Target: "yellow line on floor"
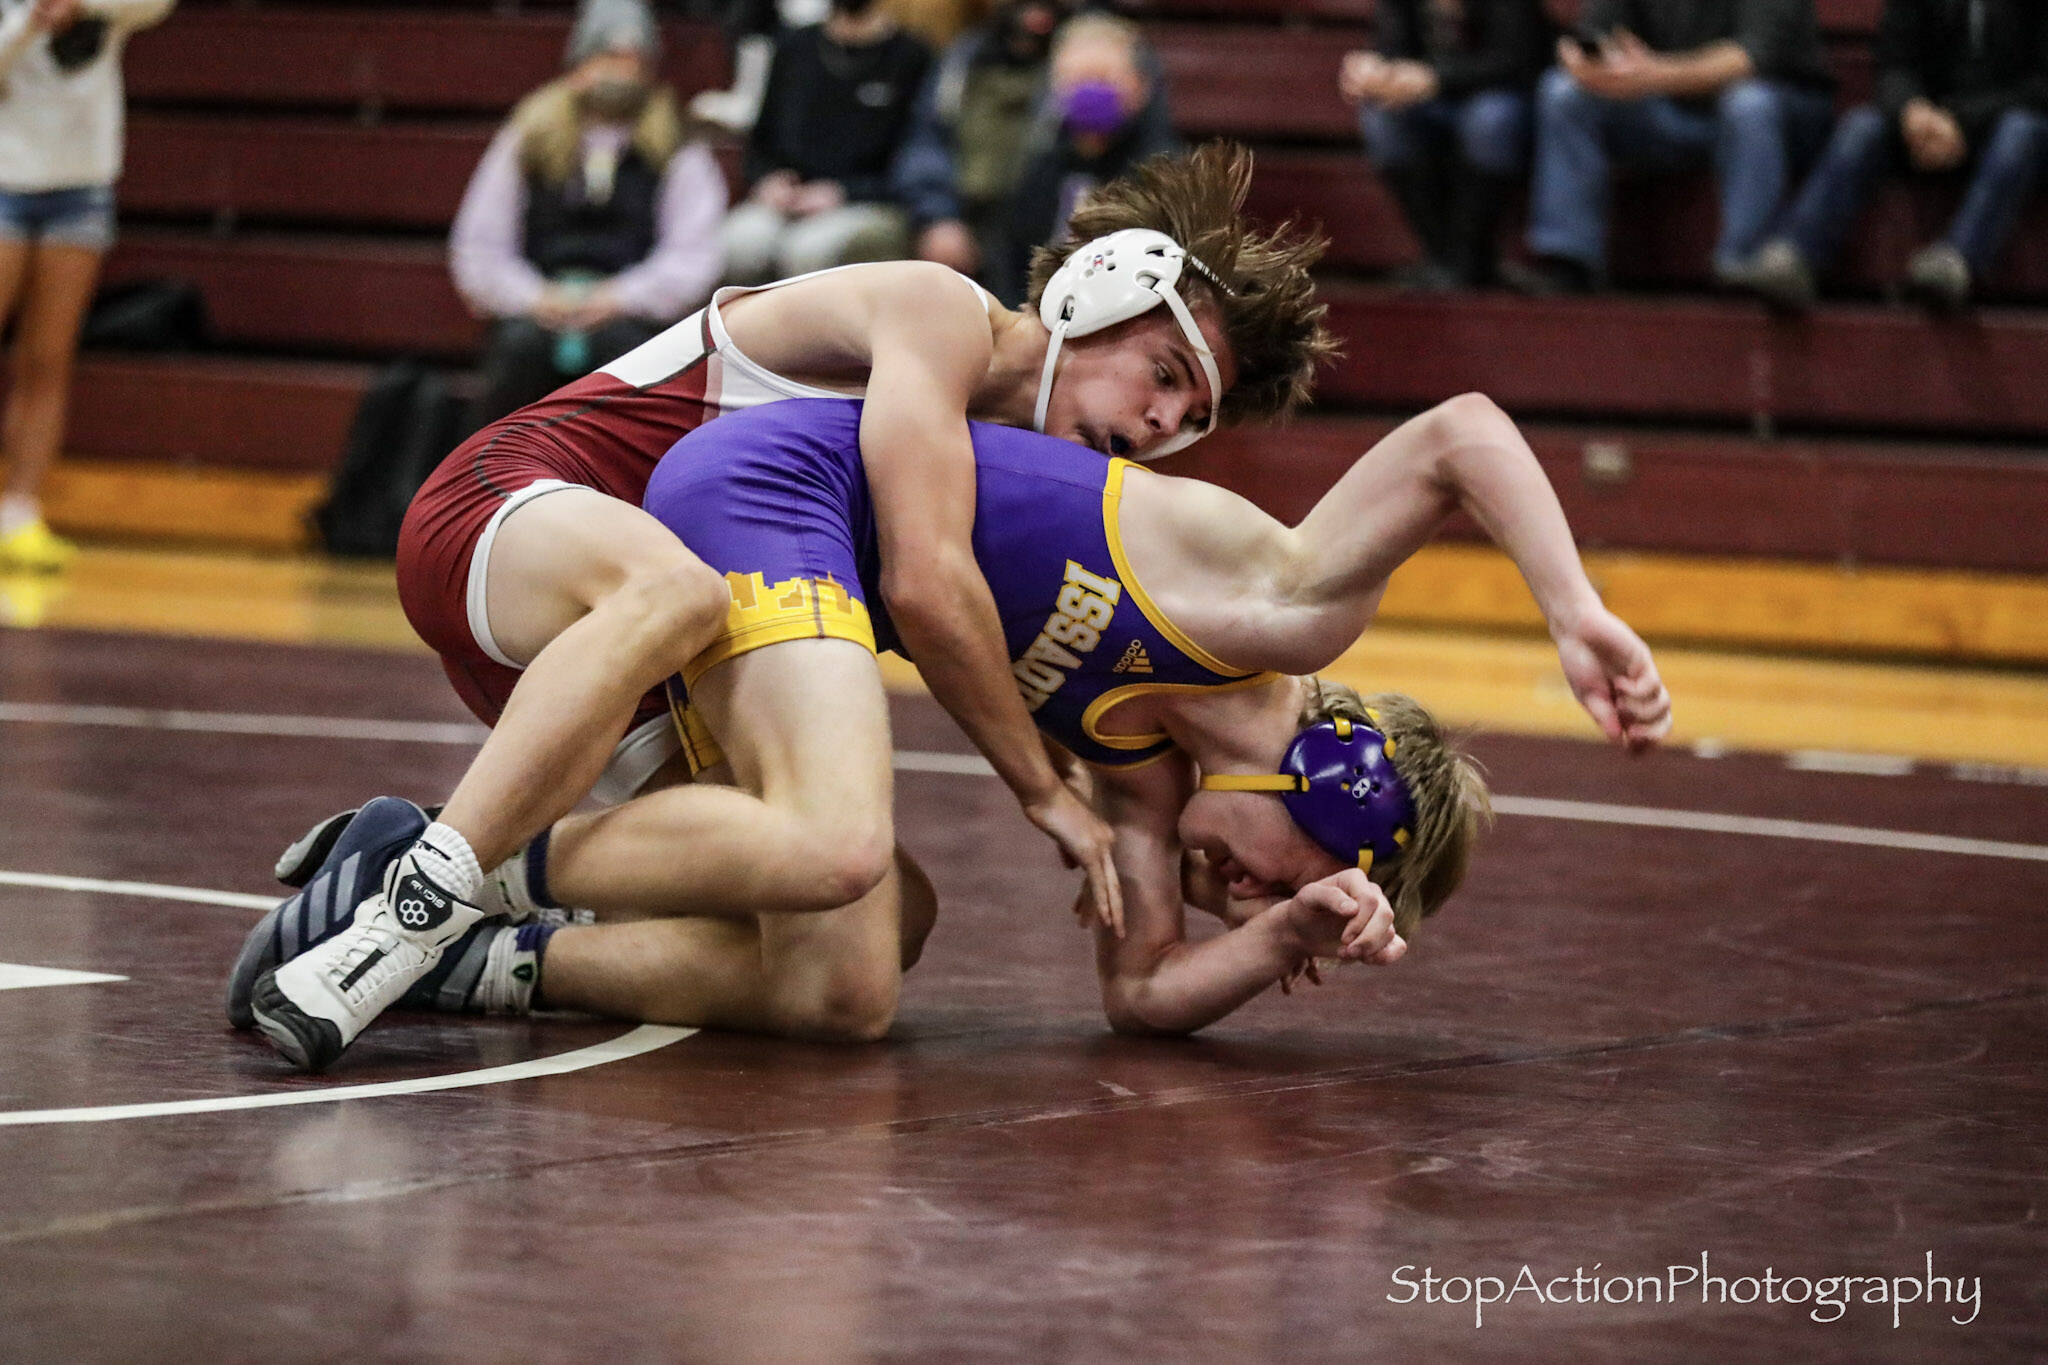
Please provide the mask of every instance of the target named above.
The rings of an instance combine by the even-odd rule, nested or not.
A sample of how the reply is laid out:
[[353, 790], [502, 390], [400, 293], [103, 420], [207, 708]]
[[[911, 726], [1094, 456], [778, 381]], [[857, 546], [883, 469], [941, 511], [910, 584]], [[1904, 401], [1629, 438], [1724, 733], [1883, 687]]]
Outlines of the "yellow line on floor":
[[[1659, 660], [1676, 702], [1677, 740], [1765, 750], [1821, 749], [2048, 768], [2048, 672], [1774, 656], [1660, 645]], [[0, 576], [0, 623], [319, 644], [424, 652], [396, 605], [391, 566], [303, 558], [92, 548], [62, 577]], [[1414, 693], [1451, 721], [1504, 732], [1593, 737], [1591, 726], [1567, 693], [1547, 640], [1509, 633], [1378, 625], [1330, 671], [1331, 675], [1365, 689]], [[915, 670], [898, 660], [884, 660], [885, 679], [896, 689], [920, 688]]]

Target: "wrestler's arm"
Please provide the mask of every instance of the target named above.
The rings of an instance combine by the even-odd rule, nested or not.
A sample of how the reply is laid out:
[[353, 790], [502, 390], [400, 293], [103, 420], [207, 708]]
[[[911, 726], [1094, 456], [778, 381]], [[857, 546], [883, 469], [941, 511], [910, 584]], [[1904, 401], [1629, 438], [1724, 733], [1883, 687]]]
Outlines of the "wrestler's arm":
[[1363, 873], [1339, 874], [1260, 910], [1222, 933], [1195, 943], [1186, 940], [1182, 884], [1182, 849], [1177, 832], [1178, 813], [1195, 786], [1193, 766], [1182, 753], [1133, 769], [1102, 769], [1095, 772], [1099, 807], [1110, 823], [1125, 906], [1126, 931], [1122, 939], [1098, 927], [1096, 938], [1097, 967], [1105, 1012], [1112, 1029], [1124, 1034], [1184, 1035], [1205, 1027], [1290, 975], [1312, 956], [1325, 955], [1391, 962], [1405, 950], [1393, 933], [1391, 910]]
[[1115, 926], [1121, 918], [1106, 827], [1061, 780], [1017, 691], [995, 602], [972, 552], [976, 489], [973, 449], [965, 413], [972, 393], [986, 372], [993, 347], [984, 310], [950, 269], [925, 263], [906, 263], [892, 270], [862, 272], [869, 371], [860, 443], [876, 519], [882, 569], [882, 588], [894, 625], [932, 692], [996, 769], [1031, 819], [1087, 874], [1102, 922]]
[[1438, 406], [1398, 428], [1347, 472], [1293, 531], [1280, 591], [1285, 600], [1312, 610], [1370, 602], [1355, 622], [1361, 629], [1393, 569], [1420, 549], [1453, 511], [1463, 510], [1512, 558], [1543, 613], [1573, 692], [1606, 735], [1635, 749], [1661, 741], [1670, 726], [1669, 701], [1649, 649], [1630, 628], [1605, 608], [1584, 569], [1558, 497], [1534, 454], [1511, 419], [1491, 399], [1468, 393]]
[[[1171, 562], [1204, 613], [1208, 647], [1236, 664], [1304, 674], [1326, 666], [1353, 644], [1371, 620], [1390, 574], [1432, 538], [1450, 515], [1462, 509], [1514, 560], [1544, 615], [1575, 693], [1606, 734], [1635, 748], [1657, 742], [1669, 729], [1669, 702], [1647, 646], [1604, 607], [1584, 570], [1561, 506], [1533, 452], [1507, 415], [1482, 395], [1466, 394], [1407, 421], [1361, 457], [1296, 527], [1288, 528], [1226, 491], [1180, 480], [1146, 491], [1159, 499], [1175, 545]], [[1228, 602], [1228, 610], [1204, 610], [1202, 601]]]

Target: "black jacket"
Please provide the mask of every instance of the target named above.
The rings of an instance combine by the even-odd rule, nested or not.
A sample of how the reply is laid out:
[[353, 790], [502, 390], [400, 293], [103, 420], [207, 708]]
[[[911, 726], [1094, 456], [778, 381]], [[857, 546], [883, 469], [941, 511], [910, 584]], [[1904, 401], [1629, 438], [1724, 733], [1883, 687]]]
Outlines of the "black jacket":
[[2024, 104], [2048, 111], [2048, 4], [2041, 0], [1887, 0], [1877, 43], [1877, 100], [1894, 122], [1907, 102], [1923, 98], [1949, 109], [1974, 144], [2007, 109]]
[[747, 143], [744, 170], [749, 183], [776, 169], [794, 170], [803, 180], [826, 179], [841, 183], [851, 203], [889, 200], [887, 176], [931, 61], [930, 51], [916, 39], [900, 32], [868, 46], [846, 47], [826, 37], [822, 25], [788, 31], [778, 39], [760, 114]]
[[1457, 98], [1488, 88], [1529, 88], [1547, 64], [1550, 28], [1540, 0], [1378, 0], [1378, 50], [1389, 59], [1421, 60], [1435, 70], [1442, 96]]
[[1658, 53], [1687, 53], [1717, 42], [1733, 40], [1748, 53], [1760, 78], [1830, 90], [1834, 81], [1824, 58], [1813, 0], [1588, 0], [1579, 29], [1591, 37], [1626, 27]]

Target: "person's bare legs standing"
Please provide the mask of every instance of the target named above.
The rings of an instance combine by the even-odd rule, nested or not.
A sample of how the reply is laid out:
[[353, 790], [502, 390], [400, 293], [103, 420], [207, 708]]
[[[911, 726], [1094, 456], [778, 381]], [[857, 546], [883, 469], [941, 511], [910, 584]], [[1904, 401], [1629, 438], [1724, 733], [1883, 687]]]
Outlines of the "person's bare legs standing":
[[80, 328], [105, 253], [99, 250], [61, 241], [0, 240], [0, 321], [14, 313], [15, 338], [8, 355], [8, 398], [0, 422], [0, 464], [4, 464], [4, 485], [0, 485], [0, 567], [54, 570], [62, 567], [76, 551], [48, 530], [41, 516], [40, 494], [49, 470], [61, 447]]

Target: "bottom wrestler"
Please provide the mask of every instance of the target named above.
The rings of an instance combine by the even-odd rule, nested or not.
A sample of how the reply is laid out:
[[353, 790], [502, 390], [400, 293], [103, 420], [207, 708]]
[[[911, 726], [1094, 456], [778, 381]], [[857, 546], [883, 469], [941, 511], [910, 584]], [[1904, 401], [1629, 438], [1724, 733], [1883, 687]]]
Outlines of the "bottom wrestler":
[[[1322, 666], [1356, 640], [1390, 572], [1462, 506], [1513, 555], [1551, 623], [1573, 689], [1611, 737], [1640, 748], [1668, 729], [1668, 704], [1646, 646], [1597, 602], [1550, 487], [1512, 425], [1486, 400], [1467, 397], [1406, 424], [1362, 459], [1297, 528], [1285, 528], [1236, 496], [1012, 429], [977, 427], [977, 556], [1002, 612], [1018, 681], [1042, 731], [1089, 764], [1114, 845], [1130, 927], [1104, 926], [1098, 955], [1109, 1017], [1118, 1028], [1181, 1033], [1209, 1022], [1321, 955], [1387, 962], [1456, 884], [1484, 809], [1484, 787], [1416, 705], [1393, 697], [1369, 704], [1285, 673]], [[887, 720], [871, 650], [894, 641], [871, 587], [879, 568], [859, 460], [857, 403], [794, 401], [720, 419], [677, 444], [651, 483], [646, 506], [728, 579], [735, 597], [724, 636], [689, 668], [691, 751], [705, 775], [737, 784], [676, 786], [557, 826], [492, 876], [489, 911], [531, 917], [552, 902], [659, 920], [580, 927], [481, 924], [409, 998], [446, 1007], [529, 1009], [539, 988], [547, 1004], [639, 1019], [837, 1038], [879, 1037], [935, 910], [927, 883], [891, 847]], [[764, 914], [742, 888], [694, 886], [690, 862], [704, 839], [799, 837], [820, 850], [820, 896], [842, 899], [825, 914]], [[795, 694], [774, 660], [788, 650], [829, 651], [841, 686]], [[1196, 944], [1181, 933], [1184, 898], [1224, 914], [1231, 930]]]

